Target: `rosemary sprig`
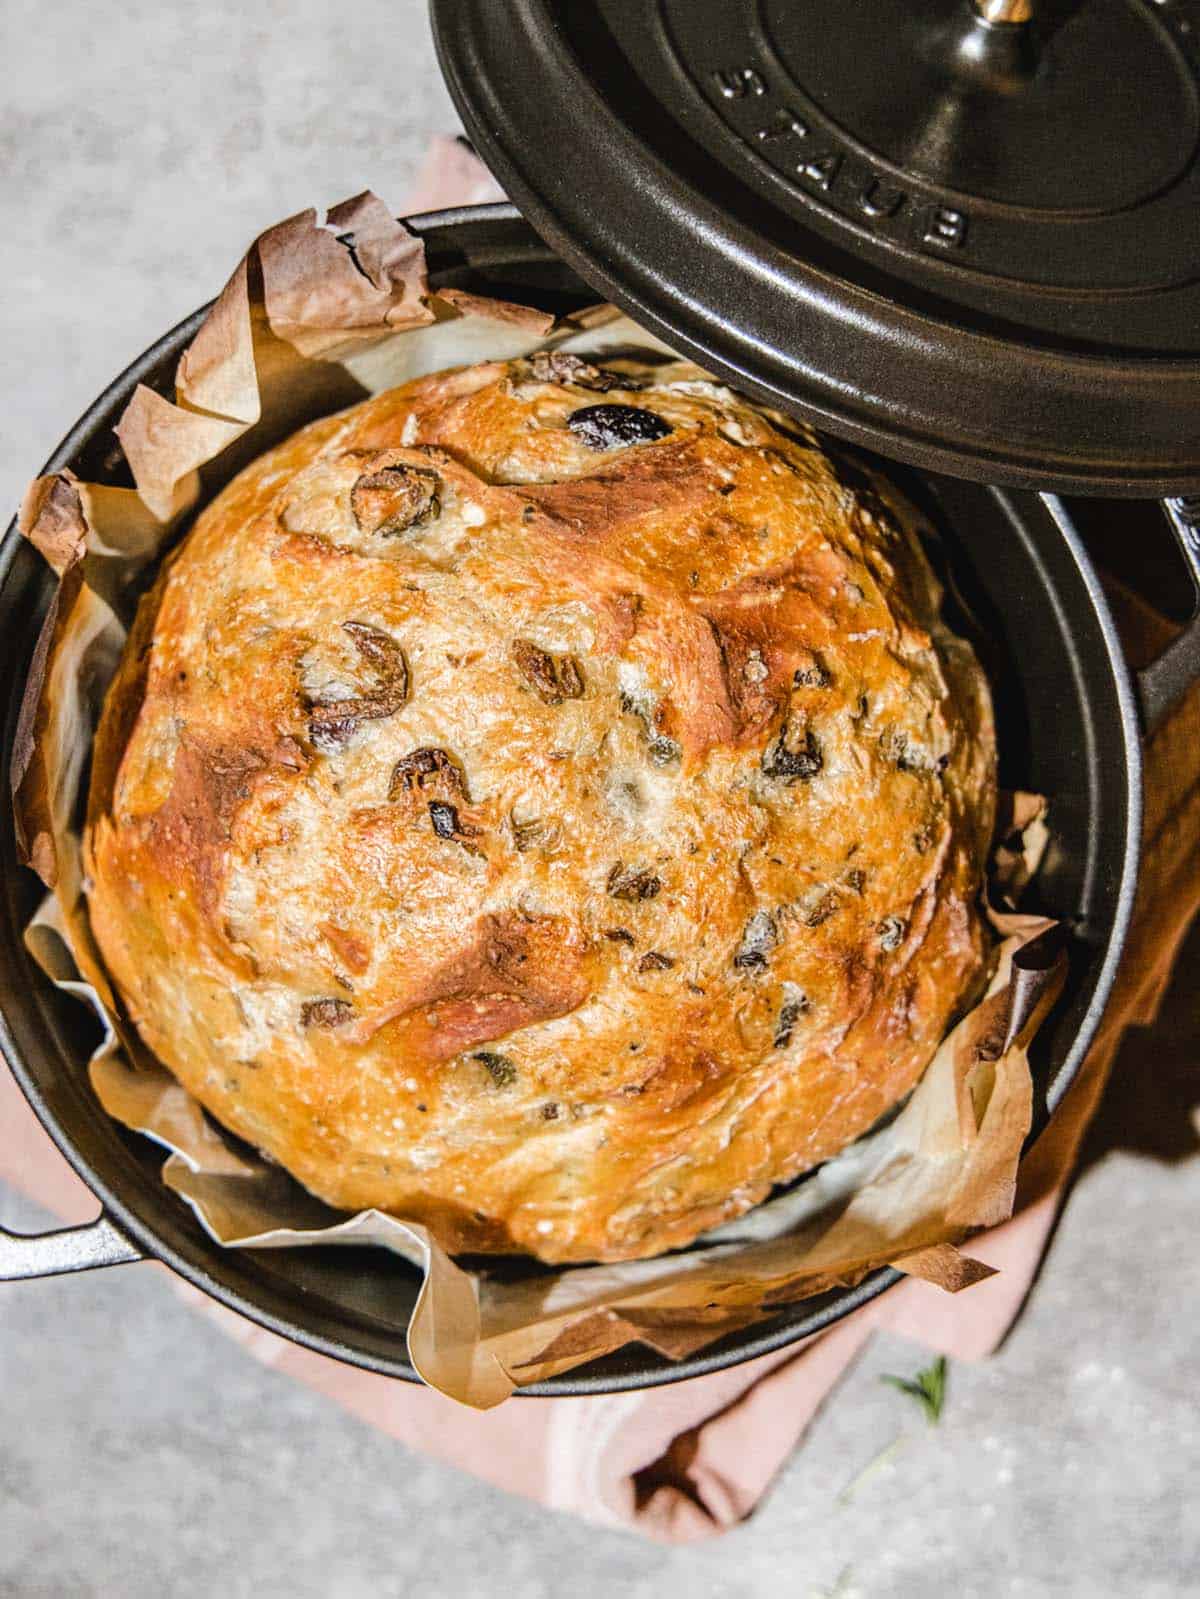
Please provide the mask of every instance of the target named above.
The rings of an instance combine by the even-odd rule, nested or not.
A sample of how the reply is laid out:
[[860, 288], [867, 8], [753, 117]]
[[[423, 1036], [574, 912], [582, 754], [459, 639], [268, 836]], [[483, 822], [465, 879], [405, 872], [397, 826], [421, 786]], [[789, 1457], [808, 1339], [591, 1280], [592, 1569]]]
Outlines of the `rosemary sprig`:
[[873, 1457], [845, 1486], [838, 1495], [836, 1503], [840, 1506], [849, 1505], [862, 1487], [887, 1465], [908, 1445], [907, 1435], [899, 1434]]
[[945, 1356], [939, 1356], [926, 1368], [918, 1372], [915, 1379], [888, 1374], [882, 1376], [881, 1380], [913, 1398], [922, 1406], [929, 1424], [934, 1425], [940, 1421], [945, 1401], [947, 1368], [947, 1362]]

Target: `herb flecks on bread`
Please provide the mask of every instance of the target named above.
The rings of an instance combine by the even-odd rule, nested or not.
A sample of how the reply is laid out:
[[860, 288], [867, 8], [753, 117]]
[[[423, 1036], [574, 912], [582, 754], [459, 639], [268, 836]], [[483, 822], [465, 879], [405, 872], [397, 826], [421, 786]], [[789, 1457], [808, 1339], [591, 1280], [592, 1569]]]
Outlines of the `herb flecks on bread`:
[[905, 519], [812, 443], [688, 367], [611, 371], [574, 358], [543, 356], [430, 376], [312, 425], [247, 468], [204, 512], [149, 596], [105, 711], [86, 836], [92, 925], [131, 1016], [148, 1045], [215, 1116], [336, 1207], [383, 1209], [427, 1223], [451, 1249], [530, 1252], [550, 1261], [622, 1260], [682, 1245], [840, 1149], [909, 1092], [982, 974], [986, 941], [977, 900], [993, 806], [994, 754], [988, 695], [973, 655], [940, 624], [938, 586]]

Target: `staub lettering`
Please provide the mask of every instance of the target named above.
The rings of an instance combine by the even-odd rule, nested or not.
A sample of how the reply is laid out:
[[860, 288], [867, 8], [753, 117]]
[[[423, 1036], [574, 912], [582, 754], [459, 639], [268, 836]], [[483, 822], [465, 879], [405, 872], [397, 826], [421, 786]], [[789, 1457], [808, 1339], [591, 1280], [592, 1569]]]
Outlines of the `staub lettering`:
[[712, 75], [721, 95], [726, 99], [732, 100], [743, 99], [749, 95], [760, 96], [767, 94], [767, 84], [761, 74], [753, 67], [740, 67], [730, 70], [718, 70]]
[[827, 152], [812, 157], [799, 163], [797, 169], [801, 175], [809, 179], [820, 189], [827, 191], [831, 188], [841, 167], [843, 157], [833, 152]]
[[905, 192], [889, 184], [879, 177], [872, 177], [861, 190], [858, 200], [858, 208], [867, 216], [873, 218], [881, 218], [893, 216], [905, 202], [906, 198]]
[[802, 138], [808, 136], [809, 130], [808, 125], [793, 111], [783, 106], [776, 110], [768, 123], [757, 130], [757, 138], [761, 141], [772, 141], [789, 136]]
[[927, 212], [922, 239], [924, 244], [945, 249], [960, 249], [965, 242], [967, 230], [967, 219], [964, 213], [956, 209], [938, 206]]
[[964, 251], [968, 240], [969, 218], [965, 211], [933, 201], [929, 195], [902, 188], [843, 143], [838, 131], [815, 117], [810, 121], [791, 104], [779, 102], [764, 73], [752, 65], [739, 64], [706, 71], [710, 97], [729, 129], [810, 199], [828, 204], [859, 224], [866, 222], [893, 239], [935, 254]]

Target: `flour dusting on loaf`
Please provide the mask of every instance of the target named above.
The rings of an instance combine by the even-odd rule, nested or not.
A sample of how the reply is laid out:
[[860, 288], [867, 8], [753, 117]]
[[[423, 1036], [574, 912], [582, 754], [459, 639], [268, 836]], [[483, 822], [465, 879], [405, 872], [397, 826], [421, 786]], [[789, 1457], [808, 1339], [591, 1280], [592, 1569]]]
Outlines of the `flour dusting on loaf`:
[[425, 377], [309, 427], [247, 468], [202, 514], [144, 602], [98, 734], [85, 843], [91, 920], [103, 955], [141, 1037], [212, 1114], [336, 1207], [382, 1209], [427, 1223], [452, 1250], [527, 1251], [550, 1261], [622, 1260], [681, 1246], [842, 1148], [909, 1092], [984, 973], [987, 947], [978, 898], [994, 803], [994, 747], [988, 691], [972, 654], [939, 621], [940, 591], [902, 511], [797, 431], [682, 364], [601, 367], [559, 352]]

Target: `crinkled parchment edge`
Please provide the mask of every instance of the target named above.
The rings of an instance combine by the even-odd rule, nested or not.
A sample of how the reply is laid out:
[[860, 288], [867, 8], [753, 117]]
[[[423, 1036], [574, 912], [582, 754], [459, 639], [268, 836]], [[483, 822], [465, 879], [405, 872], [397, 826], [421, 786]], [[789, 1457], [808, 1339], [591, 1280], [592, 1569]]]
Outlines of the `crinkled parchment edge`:
[[[308, 210], [262, 233], [242, 259], [178, 364], [173, 401], [140, 384], [116, 427], [137, 490], [85, 484], [67, 470], [35, 480], [22, 503], [19, 528], [60, 577], [30, 671], [18, 732], [12, 782], [20, 849], [51, 891], [26, 933], [30, 950], [54, 982], [94, 1006], [104, 1035], [88, 1066], [93, 1087], [109, 1113], [168, 1149], [162, 1178], [189, 1204], [212, 1239], [227, 1247], [281, 1248], [317, 1244], [377, 1244], [418, 1266], [424, 1281], [406, 1332], [410, 1359], [426, 1382], [464, 1403], [486, 1409], [513, 1391], [639, 1340], [675, 1360], [792, 1302], [892, 1265], [956, 1292], [991, 1273], [958, 1249], [971, 1233], [1011, 1215], [1018, 1160], [1032, 1120], [1028, 1041], [1061, 987], [1064, 965], [1052, 924], [1005, 909], [993, 916], [1003, 937], [987, 995], [954, 1027], [900, 1113], [791, 1189], [676, 1255], [619, 1265], [571, 1268], [514, 1281], [457, 1265], [423, 1226], [375, 1210], [344, 1216], [319, 1203], [273, 1163], [235, 1146], [125, 1025], [88, 927], [80, 851], [82, 789], [104, 691], [116, 667], [139, 578], [205, 491], [204, 471], [256, 455], [283, 432], [335, 405], [446, 366], [525, 355], [541, 347], [663, 346], [605, 306], [560, 321], [540, 309], [428, 284], [423, 243], [366, 192], [324, 214]], [[1019, 796], [996, 859], [1003, 885], [1018, 890], [1033, 872], [1046, 832], [1040, 802]]]

